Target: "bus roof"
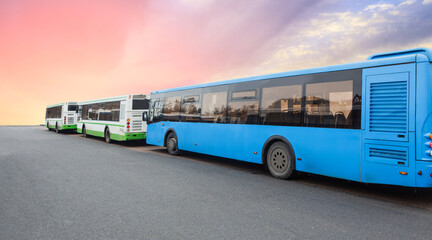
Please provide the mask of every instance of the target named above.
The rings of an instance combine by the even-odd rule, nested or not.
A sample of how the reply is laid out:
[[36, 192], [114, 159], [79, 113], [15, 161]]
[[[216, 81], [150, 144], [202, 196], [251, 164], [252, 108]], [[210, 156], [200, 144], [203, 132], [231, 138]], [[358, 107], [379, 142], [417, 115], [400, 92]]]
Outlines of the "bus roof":
[[75, 102], [65, 102], [61, 103], [49, 105], [45, 108], [47, 108], [59, 106], [66, 105], [64, 104], [72, 105], [76, 105], [79, 103]]
[[77, 103], [80, 105], [92, 103], [104, 102], [111, 101], [121, 100], [125, 100], [132, 96], [142, 96], [146, 97], [146, 95], [142, 94], [131, 94], [127, 95], [118, 96], [114, 97], [106, 98], [92, 100], [80, 102]]
[[151, 94], [163, 93], [197, 88], [201, 88], [215, 86], [237, 83], [283, 77], [294, 76], [317, 73], [338, 71], [361, 68], [365, 68], [388, 65], [398, 64], [412, 62], [432, 62], [432, 53], [431, 49], [425, 48], [415, 48], [417, 49], [412, 49], [392, 52], [377, 54], [369, 56], [367, 61], [322, 67], [291, 71], [271, 74], [235, 79], [201, 84], [156, 91], [151, 92]]
[[63, 105], [66, 103], [57, 103], [59, 104], [54, 104], [46, 106], [46, 108], [54, 107]]

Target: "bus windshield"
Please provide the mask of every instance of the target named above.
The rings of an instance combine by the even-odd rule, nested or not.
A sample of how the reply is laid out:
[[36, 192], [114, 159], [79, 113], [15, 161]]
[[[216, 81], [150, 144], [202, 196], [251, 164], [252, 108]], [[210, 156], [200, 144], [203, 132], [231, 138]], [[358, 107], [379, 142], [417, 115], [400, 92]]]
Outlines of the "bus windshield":
[[132, 102], [132, 109], [135, 110], [149, 109], [149, 101], [147, 99], [143, 99], [137, 100], [139, 99], [134, 99]]

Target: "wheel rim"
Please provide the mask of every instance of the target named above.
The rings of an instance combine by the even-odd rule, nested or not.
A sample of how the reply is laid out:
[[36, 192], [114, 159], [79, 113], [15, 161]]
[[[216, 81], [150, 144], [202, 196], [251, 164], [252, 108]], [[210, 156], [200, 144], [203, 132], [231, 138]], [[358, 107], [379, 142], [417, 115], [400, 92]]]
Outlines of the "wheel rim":
[[278, 149], [273, 150], [271, 156], [271, 166], [276, 172], [281, 173], [285, 172], [289, 167], [288, 155], [286, 151], [285, 150], [281, 148], [276, 148]]
[[109, 132], [107, 131], [105, 134], [105, 138], [106, 142], [109, 142], [110, 138], [109, 136]]
[[167, 146], [168, 144], [168, 149], [170, 149], [170, 151], [175, 151], [177, 150], [176, 143], [177, 142], [175, 138], [170, 138], [168, 141]]

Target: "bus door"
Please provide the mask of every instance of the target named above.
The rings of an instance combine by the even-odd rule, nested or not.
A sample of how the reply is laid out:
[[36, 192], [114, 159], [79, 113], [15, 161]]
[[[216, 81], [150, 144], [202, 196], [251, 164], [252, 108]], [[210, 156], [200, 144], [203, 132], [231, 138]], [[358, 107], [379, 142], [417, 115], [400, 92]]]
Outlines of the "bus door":
[[363, 69], [363, 74], [362, 89], [363, 93], [362, 116], [363, 144], [362, 143], [361, 181], [363, 182], [385, 184], [396, 184], [408, 186], [415, 186], [415, 84], [416, 80], [415, 63]]

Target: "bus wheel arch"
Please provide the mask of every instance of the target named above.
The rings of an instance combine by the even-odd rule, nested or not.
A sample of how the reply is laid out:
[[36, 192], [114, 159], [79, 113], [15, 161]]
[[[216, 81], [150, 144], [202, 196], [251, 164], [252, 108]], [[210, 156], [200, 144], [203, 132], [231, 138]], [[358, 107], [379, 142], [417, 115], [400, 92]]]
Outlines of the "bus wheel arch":
[[[262, 164], [265, 166], [266, 170], [270, 172], [274, 177], [282, 179], [289, 179], [294, 177], [295, 175], [296, 166], [295, 153], [291, 144], [285, 137], [276, 135], [269, 138], [265, 143], [263, 147], [262, 154]], [[287, 157], [288, 162], [289, 160], [289, 165], [284, 173], [279, 173], [275, 172], [274, 168], [270, 169], [272, 167], [268, 165], [269, 160], [267, 159], [270, 151], [275, 151], [279, 154], [281, 154], [283, 158]]]
[[178, 138], [176, 133], [174, 129], [168, 129], [165, 135], [164, 141], [164, 145], [167, 149], [168, 152], [172, 155], [179, 155], [180, 153], [180, 151], [178, 147]]
[[174, 129], [170, 128], [166, 131], [164, 138], [164, 145], [162, 146], [166, 147], [167, 146], [167, 142], [169, 134], [174, 133], [177, 138], [177, 135]]

